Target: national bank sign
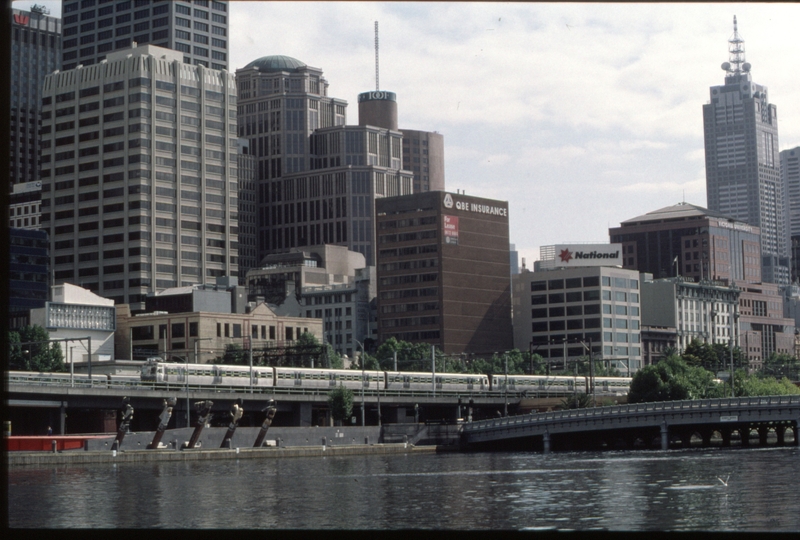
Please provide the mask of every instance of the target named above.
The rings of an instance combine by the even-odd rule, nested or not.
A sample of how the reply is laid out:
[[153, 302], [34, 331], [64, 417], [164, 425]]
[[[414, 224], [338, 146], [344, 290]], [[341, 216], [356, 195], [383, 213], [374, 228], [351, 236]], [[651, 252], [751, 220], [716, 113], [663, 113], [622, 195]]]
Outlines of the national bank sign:
[[622, 244], [570, 244], [568, 245], [555, 245], [555, 267], [580, 267], [603, 266], [623, 266], [622, 249]]

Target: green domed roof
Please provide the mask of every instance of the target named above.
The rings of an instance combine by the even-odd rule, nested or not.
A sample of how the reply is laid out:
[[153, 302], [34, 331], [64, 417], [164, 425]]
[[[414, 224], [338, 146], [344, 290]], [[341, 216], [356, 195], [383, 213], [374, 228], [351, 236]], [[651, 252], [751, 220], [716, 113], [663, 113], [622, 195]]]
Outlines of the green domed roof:
[[280, 55], [274, 55], [262, 57], [246, 65], [244, 69], [256, 67], [263, 72], [295, 71], [300, 68], [306, 67], [306, 64], [298, 60], [291, 57]]

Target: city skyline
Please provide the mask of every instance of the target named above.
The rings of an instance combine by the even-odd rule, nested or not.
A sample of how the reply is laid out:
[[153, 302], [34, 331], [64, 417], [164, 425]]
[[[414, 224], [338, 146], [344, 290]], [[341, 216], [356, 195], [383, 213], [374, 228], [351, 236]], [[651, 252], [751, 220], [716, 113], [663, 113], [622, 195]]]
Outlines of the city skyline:
[[[437, 131], [445, 136], [446, 190], [462, 190], [471, 195], [509, 201], [510, 239], [530, 268], [542, 245], [580, 241], [608, 242], [608, 228], [634, 216], [682, 201], [706, 207], [702, 107], [708, 100], [708, 88], [722, 83], [733, 16], [737, 16], [755, 79], [769, 87], [781, 123], [780, 150], [796, 147], [800, 138], [800, 92], [784, 65], [793, 34], [789, 25], [800, 13], [798, 5], [709, 4], [611, 5], [586, 4], [290, 3], [230, 2], [231, 72], [264, 55], [284, 54], [323, 70], [330, 84], [330, 94], [356, 105], [358, 93], [375, 88], [374, 20], [380, 24], [380, 89], [397, 93], [400, 124], [405, 128]], [[59, 17], [61, 2], [41, 2]], [[351, 106], [348, 125], [358, 122]], [[15, 8], [29, 9], [27, 2], [13, 2]]]

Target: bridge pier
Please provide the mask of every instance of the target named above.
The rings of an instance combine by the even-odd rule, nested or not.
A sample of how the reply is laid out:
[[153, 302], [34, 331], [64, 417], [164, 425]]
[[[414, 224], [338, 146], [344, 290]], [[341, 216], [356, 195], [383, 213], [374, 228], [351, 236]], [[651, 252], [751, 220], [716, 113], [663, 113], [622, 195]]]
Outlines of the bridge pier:
[[775, 427], [775, 429], [777, 440], [777, 445], [782, 447], [785, 443], [785, 433], [787, 429], [787, 426], [779, 425]]
[[732, 430], [729, 428], [721, 428], [720, 430], [722, 441], [722, 447], [731, 447], [731, 438]]
[[741, 440], [741, 445], [744, 447], [750, 447], [750, 427], [740, 427], [739, 431]]
[[544, 431], [546, 432], [543, 435], [543, 453], [545, 454], [549, 454], [551, 450], [551, 440], [550, 435], [548, 431]]
[[661, 441], [661, 450], [665, 451], [669, 449], [669, 431], [666, 422], [662, 422], [660, 429]]
[[760, 445], [763, 446], [767, 446], [768, 435], [770, 427], [763, 426], [758, 428], [759, 440]]
[[703, 447], [707, 447], [711, 446], [711, 440], [713, 432], [711, 429], [703, 429], [700, 434], [702, 438], [702, 443]]
[[800, 419], [798, 419], [795, 423], [793, 427], [794, 441], [794, 446], [800, 446], [800, 437], [798, 436], [800, 431]]

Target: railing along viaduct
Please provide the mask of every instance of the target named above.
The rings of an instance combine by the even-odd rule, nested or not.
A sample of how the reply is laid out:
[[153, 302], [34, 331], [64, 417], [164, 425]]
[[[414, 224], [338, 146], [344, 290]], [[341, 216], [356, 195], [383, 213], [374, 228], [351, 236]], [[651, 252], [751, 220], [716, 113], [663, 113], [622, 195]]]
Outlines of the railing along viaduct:
[[771, 433], [777, 445], [785, 445], [787, 431], [791, 429], [795, 446], [799, 444], [800, 396], [788, 396], [769, 396], [647, 403], [547, 412], [485, 420], [464, 424], [461, 435], [461, 446], [468, 450], [506, 449], [510, 450], [535, 449], [543, 451], [614, 448], [652, 448], [666, 450], [673, 446], [689, 447], [693, 436], [701, 439], [704, 446], [710, 446], [713, 439], [723, 446], [731, 446], [732, 435], [737, 434], [741, 446], [751, 445], [751, 435], [757, 433], [759, 439], [755, 444], [766, 445]]

